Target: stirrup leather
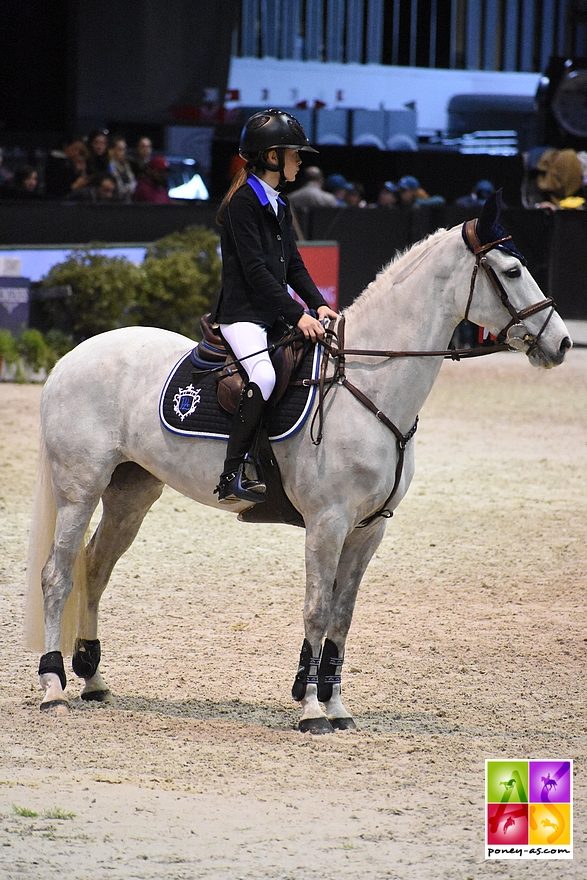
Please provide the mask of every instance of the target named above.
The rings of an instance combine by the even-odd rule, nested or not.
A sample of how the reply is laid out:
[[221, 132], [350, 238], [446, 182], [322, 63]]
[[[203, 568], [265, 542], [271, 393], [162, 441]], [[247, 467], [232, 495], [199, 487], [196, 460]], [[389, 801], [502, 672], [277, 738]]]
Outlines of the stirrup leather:
[[235, 471], [221, 475], [219, 482], [214, 490], [214, 494], [218, 494], [218, 500], [221, 502], [232, 502], [240, 500], [249, 501], [253, 503], [259, 503], [265, 501], [266, 486], [264, 482], [247, 478], [244, 473], [245, 465], [243, 461]]

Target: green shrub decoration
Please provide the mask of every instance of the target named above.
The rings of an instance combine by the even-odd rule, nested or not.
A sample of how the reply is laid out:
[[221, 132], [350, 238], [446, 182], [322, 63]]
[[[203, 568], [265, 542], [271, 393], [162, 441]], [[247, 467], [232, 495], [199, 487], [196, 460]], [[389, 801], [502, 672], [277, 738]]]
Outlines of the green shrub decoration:
[[0, 360], [3, 360], [7, 364], [12, 364], [17, 361], [19, 353], [17, 347], [15, 338], [9, 330], [5, 329], [0, 329]]
[[164, 328], [194, 338], [198, 332], [200, 316], [211, 308], [219, 292], [221, 272], [218, 235], [205, 227], [195, 226], [164, 237], [148, 247], [142, 265], [137, 266], [124, 258], [106, 256], [92, 252], [91, 246], [72, 251], [65, 261], [53, 267], [41, 282], [43, 287], [70, 286], [72, 297], [47, 301], [44, 308], [50, 325], [66, 339], [71, 338], [75, 344], [100, 332], [134, 324]]

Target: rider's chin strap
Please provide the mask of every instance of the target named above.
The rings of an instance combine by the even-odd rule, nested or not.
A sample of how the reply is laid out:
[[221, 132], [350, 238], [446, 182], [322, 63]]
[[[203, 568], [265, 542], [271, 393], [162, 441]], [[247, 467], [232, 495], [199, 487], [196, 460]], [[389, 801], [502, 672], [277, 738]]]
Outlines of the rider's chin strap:
[[265, 153], [260, 153], [255, 162], [255, 166], [267, 170], [274, 172], [279, 172], [280, 177], [279, 179], [278, 188], [283, 188], [287, 183], [284, 172], [285, 162], [285, 150], [282, 148], [275, 148], [278, 158], [277, 164], [270, 163], [265, 157]]

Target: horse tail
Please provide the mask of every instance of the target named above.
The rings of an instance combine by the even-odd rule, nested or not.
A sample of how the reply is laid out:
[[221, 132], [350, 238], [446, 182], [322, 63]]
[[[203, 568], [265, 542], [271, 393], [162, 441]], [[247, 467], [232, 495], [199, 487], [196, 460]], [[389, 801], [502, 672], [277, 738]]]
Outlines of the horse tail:
[[[24, 622], [24, 641], [25, 647], [38, 653], [43, 653], [45, 649], [44, 632], [44, 610], [41, 577], [43, 568], [50, 554], [54, 537], [57, 513], [46, 446], [43, 438], [41, 438], [37, 474], [29, 539]], [[85, 591], [86, 575], [86, 560], [85, 547], [83, 542], [73, 570], [73, 588], [66, 602], [62, 618], [61, 631], [61, 647], [63, 653], [68, 654], [72, 652], [77, 630], [81, 592]]]

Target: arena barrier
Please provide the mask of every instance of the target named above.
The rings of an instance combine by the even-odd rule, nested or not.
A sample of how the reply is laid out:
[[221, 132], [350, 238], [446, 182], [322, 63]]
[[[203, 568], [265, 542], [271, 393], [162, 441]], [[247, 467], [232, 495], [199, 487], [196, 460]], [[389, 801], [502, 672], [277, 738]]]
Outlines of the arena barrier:
[[[74, 244], [94, 242], [113, 243], [151, 242], [169, 233], [195, 224], [215, 228], [216, 203], [205, 202], [165, 205], [94, 205], [52, 202], [26, 203], [0, 201], [0, 245], [6, 247], [11, 245]], [[399, 252], [438, 227], [455, 225], [474, 215], [453, 206], [424, 206], [414, 215], [396, 208], [350, 209], [316, 208], [303, 218], [302, 230], [307, 241], [336, 241], [339, 245], [340, 260], [339, 303], [341, 307], [348, 305], [385, 264]], [[512, 207], [504, 210], [502, 220], [526, 258], [530, 269], [544, 292], [554, 297], [564, 318], [587, 319], [587, 301], [583, 282], [587, 274], [587, 212], [579, 210], [558, 211], [530, 210]]]

